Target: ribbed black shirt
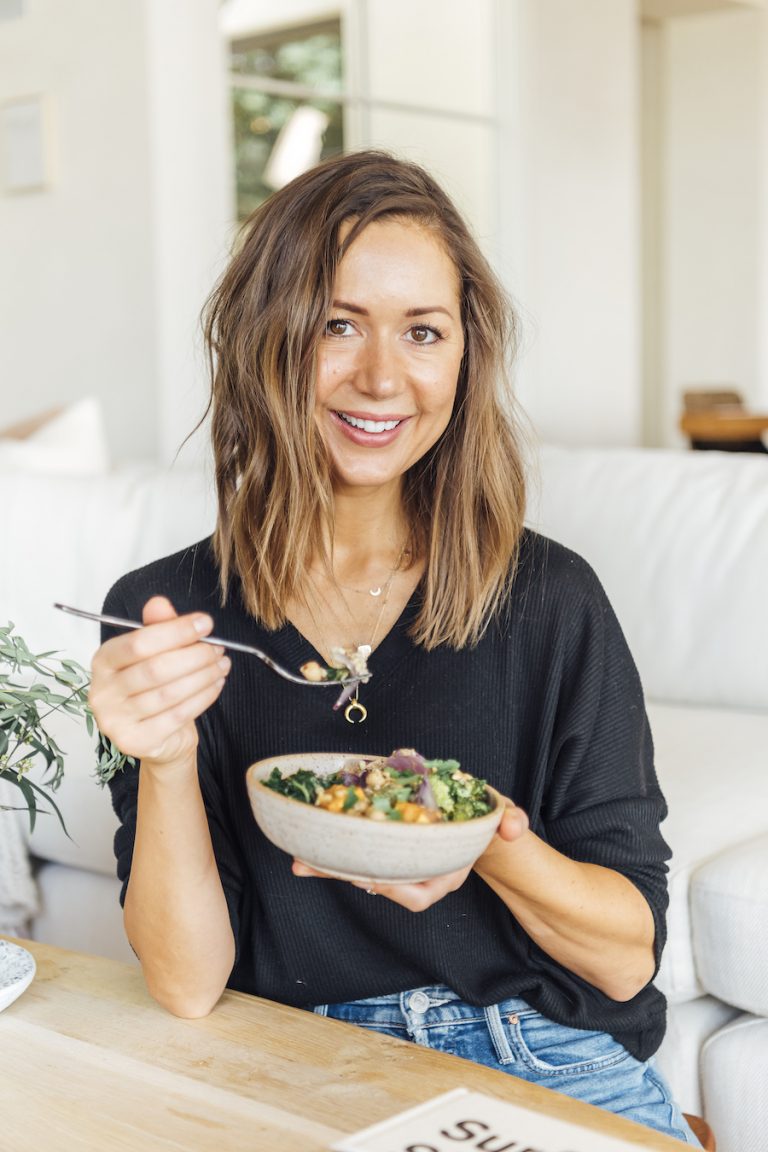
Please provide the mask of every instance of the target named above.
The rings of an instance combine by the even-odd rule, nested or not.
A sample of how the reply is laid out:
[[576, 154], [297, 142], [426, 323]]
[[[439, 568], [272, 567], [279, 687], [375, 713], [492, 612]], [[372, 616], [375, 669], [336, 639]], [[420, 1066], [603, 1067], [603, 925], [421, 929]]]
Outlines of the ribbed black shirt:
[[[429, 758], [457, 758], [464, 769], [484, 778], [527, 811], [533, 831], [568, 857], [611, 867], [628, 877], [646, 897], [655, 917], [657, 962], [665, 939], [667, 847], [658, 830], [666, 810], [653, 767], [653, 751], [639, 679], [618, 622], [594, 573], [582, 559], [559, 545], [527, 531], [508, 608], [474, 649], [423, 651], [407, 634], [418, 607], [418, 591], [370, 659], [372, 679], [361, 691], [368, 720], [353, 726], [332, 709], [333, 691], [309, 691], [278, 678], [255, 658], [232, 653], [233, 665], [221, 697], [199, 721], [199, 774], [216, 857], [236, 939], [237, 957], [228, 986], [296, 1006], [354, 1000], [442, 982], [471, 1004], [488, 1005], [518, 995], [551, 1019], [574, 1027], [607, 1031], [641, 1060], [657, 1049], [665, 1029], [665, 1000], [652, 984], [626, 1004], [613, 1001], [546, 955], [522, 930], [504, 904], [477, 875], [425, 912], [414, 914], [385, 899], [375, 900], [343, 881], [302, 880], [291, 875], [290, 858], [266, 840], [253, 820], [243, 779], [249, 764], [272, 755], [311, 750], [387, 754], [397, 747], [413, 747]], [[180, 613], [203, 609], [214, 617], [216, 635], [260, 646], [292, 669], [319, 655], [292, 625], [268, 633], [246, 614], [236, 591], [222, 609], [209, 540], [122, 577], [106, 597], [105, 612], [137, 618], [150, 595], [166, 594]], [[110, 785], [120, 825], [115, 840], [118, 874], [127, 886], [135, 834], [138, 773], [127, 770]]]

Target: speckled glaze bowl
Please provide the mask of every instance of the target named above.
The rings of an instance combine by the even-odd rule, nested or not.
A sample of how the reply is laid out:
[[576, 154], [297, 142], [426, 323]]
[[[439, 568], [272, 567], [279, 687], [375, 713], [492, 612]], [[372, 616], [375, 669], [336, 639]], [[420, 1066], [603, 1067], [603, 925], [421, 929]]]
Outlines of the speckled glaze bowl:
[[22, 947], [6, 940], [0, 940], [0, 1012], [7, 1007], [24, 992], [34, 978], [36, 967], [34, 958], [30, 952]]
[[347, 753], [300, 753], [273, 757], [253, 764], [247, 771], [246, 782], [253, 814], [264, 835], [279, 848], [314, 868], [336, 878], [376, 883], [400, 883], [415, 882], [452, 872], [472, 864], [488, 846], [499, 824], [503, 809], [503, 799], [493, 788], [487, 788], [495, 806], [487, 815], [465, 821], [428, 824], [406, 824], [389, 820], [379, 822], [332, 812], [282, 795], [264, 786], [263, 782], [277, 766], [284, 777], [304, 768], [323, 776], [339, 771], [346, 762], [378, 758], [373, 756], [351, 756]]

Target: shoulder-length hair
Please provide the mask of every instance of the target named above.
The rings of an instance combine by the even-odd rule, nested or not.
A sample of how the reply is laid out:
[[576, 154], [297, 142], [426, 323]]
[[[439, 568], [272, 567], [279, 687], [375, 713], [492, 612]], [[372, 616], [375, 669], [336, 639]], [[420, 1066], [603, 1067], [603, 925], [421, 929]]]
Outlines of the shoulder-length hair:
[[[517, 342], [516, 316], [500, 284], [449, 197], [423, 168], [379, 151], [363, 151], [325, 161], [271, 196], [246, 222], [235, 256], [208, 301], [204, 319], [212, 382], [210, 403], [218, 508], [214, 542], [224, 601], [233, 577], [239, 578], [245, 608], [270, 630], [284, 625], [286, 605], [292, 597], [303, 598], [302, 577], [313, 557], [329, 561], [327, 540], [332, 539], [334, 506], [329, 458], [314, 418], [317, 350], [330, 313], [336, 269], [344, 253], [368, 224], [386, 218], [413, 221], [435, 233], [458, 270], [465, 345], [452, 420], [438, 442], [405, 474], [403, 494], [411, 533], [411, 556], [426, 560], [420, 608], [412, 628], [413, 640], [428, 649], [442, 643], [459, 648], [476, 643], [503, 601], [515, 571], [524, 513], [523, 463], [506, 370]], [[338, 238], [345, 221], [353, 221], [342, 245]]]

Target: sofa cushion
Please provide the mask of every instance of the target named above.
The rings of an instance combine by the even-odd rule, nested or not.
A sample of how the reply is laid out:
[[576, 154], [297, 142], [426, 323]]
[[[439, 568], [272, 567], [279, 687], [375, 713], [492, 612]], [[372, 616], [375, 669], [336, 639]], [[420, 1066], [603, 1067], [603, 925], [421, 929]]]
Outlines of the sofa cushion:
[[38, 874], [41, 910], [34, 923], [33, 932], [34, 939], [61, 947], [108, 957], [113, 959], [137, 963], [136, 957], [126, 938], [119, 899], [121, 885], [117, 878], [59, 865], [42, 865]]
[[101, 401], [94, 397], [86, 397], [65, 408], [45, 412], [19, 425], [0, 431], [0, 471], [18, 474], [36, 473], [50, 475], [100, 476], [107, 472], [109, 465], [108, 443]]
[[746, 1015], [739, 1017], [708, 1039], [702, 1050], [702, 1086], [705, 1116], [716, 1137], [718, 1152], [766, 1152], [766, 1119], [768, 1115], [768, 1019]]
[[[657, 772], [670, 809], [662, 830], [674, 854], [670, 863], [669, 888], [668, 938], [657, 982], [673, 1004], [699, 996], [705, 990], [697, 970], [703, 954], [699, 945], [694, 956], [690, 910], [690, 879], [701, 867], [742, 842], [768, 832], [768, 775], [765, 756], [768, 749], [768, 714], [666, 705], [650, 702], [648, 710], [655, 747]], [[707, 988], [716, 995], [723, 994], [707, 981]], [[740, 1006], [743, 1001], [725, 996], [731, 1002]]]
[[[49, 717], [46, 723], [50, 733], [60, 746], [65, 757], [65, 772], [60, 787], [52, 796], [66, 823], [66, 833], [44, 799], [40, 800], [40, 809], [33, 832], [29, 831], [28, 820], [24, 819], [23, 826], [29, 850], [38, 861], [49, 861], [111, 877], [117, 875], [112, 841], [119, 822], [113, 810], [109, 790], [99, 784], [95, 775], [96, 753], [96, 737], [88, 737], [85, 725], [71, 717], [59, 713]], [[44, 783], [42, 765], [36, 764], [31, 774], [36, 783]]]
[[700, 1053], [703, 1042], [739, 1014], [738, 1010], [710, 996], [705, 996], [682, 1003], [669, 1005], [667, 1017], [667, 1027], [663, 1042], [655, 1057], [657, 1063], [672, 1089], [675, 1100], [685, 1112], [701, 1116], [704, 1112], [701, 1092]]
[[768, 616], [765, 587], [768, 568], [768, 458], [741, 453], [630, 449], [543, 447], [531, 476], [529, 524], [579, 552], [594, 567], [612, 602], [636, 660], [648, 697], [669, 702], [768, 709]]
[[33, 651], [59, 650], [87, 666], [99, 640], [98, 625], [53, 610], [55, 600], [98, 612], [110, 585], [124, 573], [203, 538], [212, 530], [215, 520], [215, 496], [212, 482], [202, 469], [163, 470], [135, 464], [104, 475], [95, 483], [91, 477], [64, 475], [53, 477], [21, 472], [0, 476], [0, 498], [6, 539], [13, 541], [13, 549], [0, 568], [0, 621], [11, 620]]
[[691, 912], [694, 947], [700, 981], [709, 992], [744, 1010], [757, 1015], [768, 1016], [768, 856], [768, 832], [718, 854], [695, 872], [691, 882]]

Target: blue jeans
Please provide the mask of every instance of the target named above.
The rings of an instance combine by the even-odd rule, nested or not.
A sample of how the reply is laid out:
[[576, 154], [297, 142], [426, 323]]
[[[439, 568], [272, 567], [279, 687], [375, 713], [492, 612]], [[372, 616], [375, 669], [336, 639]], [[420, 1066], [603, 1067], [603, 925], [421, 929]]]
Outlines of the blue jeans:
[[586, 1031], [554, 1023], [530, 1007], [523, 999], [513, 998], [483, 1009], [466, 1003], [447, 987], [440, 985], [346, 1003], [316, 1006], [313, 1012], [455, 1055], [566, 1094], [652, 1128], [695, 1147], [700, 1147], [653, 1061], [639, 1062], [607, 1033]]

